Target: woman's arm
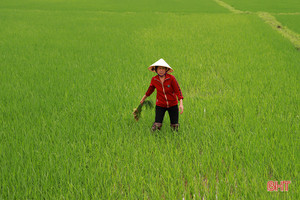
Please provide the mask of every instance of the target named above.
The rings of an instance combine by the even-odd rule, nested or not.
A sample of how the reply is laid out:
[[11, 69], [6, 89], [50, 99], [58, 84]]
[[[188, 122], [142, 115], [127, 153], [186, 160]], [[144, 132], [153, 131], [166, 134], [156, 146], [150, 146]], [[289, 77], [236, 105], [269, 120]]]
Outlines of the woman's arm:
[[155, 87], [152, 82], [152, 78], [150, 84], [150, 85], [147, 91], [143, 97], [142, 98], [140, 102], [142, 104], [143, 104], [146, 98], [152, 94], [155, 89]]
[[184, 109], [183, 104], [183, 98], [181, 90], [179, 85], [177, 81], [173, 75], [173, 79], [172, 83], [171, 83], [175, 93], [177, 96], [179, 100], [180, 104], [179, 106], [180, 114], [182, 114]]
[[180, 105], [179, 106], [180, 114], [182, 114], [184, 109], [183, 104], [183, 99], [180, 99]]
[[144, 95], [141, 100], [140, 103], [141, 104], [143, 104], [145, 100], [147, 97], [148, 96]]
[[172, 77], [173, 79], [171, 83], [172, 86], [176, 95], [177, 95], [178, 99], [179, 100], [183, 99], [183, 96], [179, 85], [177, 81], [174, 76]]

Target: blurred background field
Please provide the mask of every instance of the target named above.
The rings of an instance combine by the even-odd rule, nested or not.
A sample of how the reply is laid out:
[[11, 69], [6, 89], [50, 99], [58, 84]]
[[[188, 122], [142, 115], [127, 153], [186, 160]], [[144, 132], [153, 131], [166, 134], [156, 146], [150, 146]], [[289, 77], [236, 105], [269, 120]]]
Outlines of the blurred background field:
[[285, 26], [286, 26], [293, 31], [299, 34], [300, 36], [300, 28], [299, 24], [300, 20], [300, 15], [276, 15], [276, 19], [277, 19]]
[[[1, 82], [0, 99], [0, 199], [183, 199], [299, 199], [299, 114], [299, 72], [300, 54], [291, 43], [276, 32], [255, 15], [233, 14], [209, 0], [183, 2], [170, 0], [160, 4], [155, 1], [83, 1], [0, 1], [0, 78]], [[174, 74], [183, 91], [185, 112], [180, 117], [180, 130], [177, 134], [170, 131], [168, 115], [166, 116], [162, 131], [154, 134], [149, 131], [154, 119], [154, 110], [144, 110], [139, 122], [134, 121], [132, 112], [148, 88], [151, 78], [155, 74], [148, 71], [146, 67], [163, 57], [174, 70]], [[289, 192], [267, 192], [268, 180], [281, 181], [290, 179]], [[292, 29], [298, 27], [298, 20], [290, 20], [289, 16], [277, 15], [279, 21]], [[278, 12], [295, 12], [294, 7], [283, 6], [278, 8]], [[244, 7], [250, 10], [251, 6], [245, 3]], [[266, 2], [267, 11], [273, 12]], [[155, 100], [155, 93], [149, 98]]]
[[274, 13], [285, 13], [300, 12], [300, 1], [296, 0], [284, 0], [286, 1], [278, 0], [266, 0], [262, 1], [258, 0], [223, 0], [223, 2], [225, 2], [237, 9], [245, 11], [250, 11], [255, 12], [262, 11]]
[[148, 12], [178, 12], [197, 13], [201, 12], [206, 13], [228, 13], [227, 10], [217, 5], [214, 1], [210, 0], [166, 0], [162, 1], [158, 0], [143, 0], [139, 1], [135, 0], [42, 0], [27, 0], [23, 1], [15, 0], [3, 0], [0, 4], [2, 8], [15, 9], [29, 10], [33, 9], [44, 10], [60, 10], [65, 11], [69, 10], [86, 11], [101, 11], [124, 12], [139, 12], [143, 13]]

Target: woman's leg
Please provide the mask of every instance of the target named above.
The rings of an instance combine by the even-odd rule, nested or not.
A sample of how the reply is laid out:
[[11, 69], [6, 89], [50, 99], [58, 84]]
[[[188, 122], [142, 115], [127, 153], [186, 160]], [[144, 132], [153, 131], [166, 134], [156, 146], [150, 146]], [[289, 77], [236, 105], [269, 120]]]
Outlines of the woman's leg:
[[155, 121], [152, 127], [152, 131], [154, 131], [158, 129], [159, 130], [161, 129], [164, 116], [167, 109], [159, 106], [156, 106], [155, 117]]
[[171, 125], [170, 125], [172, 130], [178, 131], [179, 123], [178, 124], [179, 118], [179, 114], [178, 105], [174, 106], [173, 106], [169, 108], [168, 107], [168, 111], [170, 118]]
[[155, 115], [156, 113], [155, 118], [155, 122], [160, 123], [162, 123], [164, 118], [165, 113], [167, 109], [168, 108], [159, 107], [161, 106], [156, 106], [156, 110]]

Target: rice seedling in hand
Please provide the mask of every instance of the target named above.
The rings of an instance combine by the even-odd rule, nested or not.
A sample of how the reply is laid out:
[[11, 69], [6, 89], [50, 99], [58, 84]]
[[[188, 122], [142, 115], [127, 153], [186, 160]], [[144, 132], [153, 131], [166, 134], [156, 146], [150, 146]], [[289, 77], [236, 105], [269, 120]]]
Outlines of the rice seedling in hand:
[[152, 101], [148, 100], [145, 100], [143, 104], [139, 104], [139, 105], [138, 107], [134, 109], [133, 113], [134, 117], [135, 120], [138, 121], [141, 115], [142, 107], [145, 106], [147, 108], [153, 108], [153, 104]]

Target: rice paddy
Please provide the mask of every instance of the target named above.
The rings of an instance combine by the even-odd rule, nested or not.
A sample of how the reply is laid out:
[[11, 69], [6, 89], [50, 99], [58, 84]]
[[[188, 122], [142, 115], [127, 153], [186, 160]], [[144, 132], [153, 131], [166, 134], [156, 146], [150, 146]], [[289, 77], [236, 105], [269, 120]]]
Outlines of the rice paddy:
[[[299, 199], [299, 101], [300, 53], [291, 42], [273, 29], [255, 14], [234, 14], [212, 0], [184, 1], [167, 0], [162, 3], [155, 1], [79, 1], [31, 0], [22, 2], [5, 0], [0, 3], [0, 163], [0, 199]], [[174, 74], [183, 92], [184, 113], [179, 118], [180, 128], [178, 133], [170, 130], [167, 114], [161, 131], [154, 133], [150, 131], [154, 118], [154, 109], [144, 109], [138, 122], [134, 119], [132, 112], [146, 92], [153, 74], [146, 67], [163, 57], [174, 70]], [[299, 12], [296, 1], [289, 0], [282, 6], [270, 7], [268, 1], [261, 5], [265, 12]], [[271, 181], [291, 181], [287, 192], [267, 192], [267, 182]], [[298, 33], [299, 20], [288, 20], [288, 15], [275, 16], [284, 25]], [[262, 12], [246, 2], [230, 6], [243, 11]], [[155, 91], [149, 99], [155, 102]]]
[[265, 0], [262, 2], [258, 0], [242, 0], [244, 1], [236, 0], [224, 0], [222, 1], [228, 4], [229, 4], [235, 8], [240, 10], [247, 11], [257, 12], [259, 11], [263, 12], [280, 13], [289, 13], [298, 12], [299, 14], [300, 8], [300, 2], [297, 0], [289, 0], [285, 1], [279, 0]]
[[284, 25], [288, 27], [292, 30], [300, 35], [300, 29], [299, 25], [300, 17], [300, 12], [299, 15], [277, 15], [276, 18]]

